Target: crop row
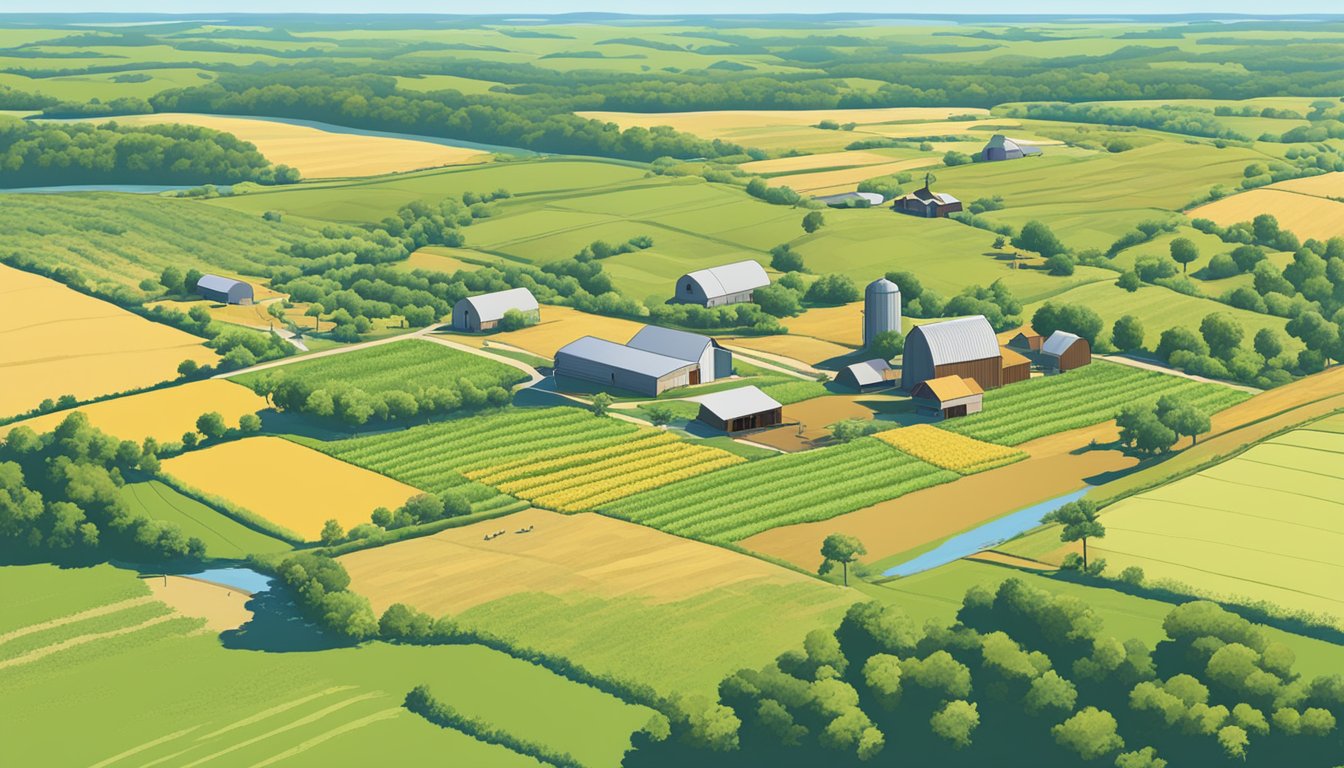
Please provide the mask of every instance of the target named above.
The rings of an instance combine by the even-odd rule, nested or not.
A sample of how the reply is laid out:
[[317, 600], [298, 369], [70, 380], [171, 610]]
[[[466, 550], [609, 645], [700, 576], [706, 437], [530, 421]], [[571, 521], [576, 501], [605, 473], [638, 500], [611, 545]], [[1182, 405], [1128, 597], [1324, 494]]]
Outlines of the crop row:
[[645, 468], [663, 465], [705, 452], [717, 453], [719, 449], [699, 448], [680, 441], [650, 446], [642, 450], [631, 450], [588, 465], [575, 466], [553, 473], [531, 477], [497, 485], [501, 490], [530, 498], [563, 490], [571, 487], [598, 482], [614, 477], [619, 480], [622, 476]]
[[874, 437], [927, 463], [965, 475], [983, 471], [1017, 461], [1027, 456], [1022, 451], [978, 440], [925, 424], [917, 424], [912, 426], [877, 433]]
[[984, 398], [984, 412], [945, 423], [942, 427], [952, 432], [1003, 445], [1017, 445], [1040, 437], [1111, 420], [1126, 405], [1138, 399], [1152, 401], [1163, 395], [1174, 395], [1211, 412], [1230, 406], [1248, 397], [1247, 393], [1221, 385], [1198, 382], [1162, 373], [1098, 361], [1088, 366], [1061, 375], [1034, 379], [988, 392]]
[[472, 480], [498, 485], [527, 478], [550, 474], [577, 466], [587, 466], [612, 457], [643, 450], [651, 446], [680, 442], [671, 432], [644, 430], [629, 439], [613, 445], [582, 453], [563, 456], [539, 462], [530, 456], [485, 469], [471, 472]]
[[780, 525], [828, 519], [926, 487], [956, 479], [959, 475], [930, 465], [872, 438], [863, 438], [845, 445], [772, 458], [728, 468], [672, 483], [599, 507], [602, 512], [681, 535], [721, 542], [735, 541]]
[[[482, 389], [497, 385], [505, 388], [528, 379], [525, 373], [511, 366], [473, 354], [453, 349], [431, 341], [413, 339], [375, 346], [344, 354], [295, 363], [285, 367], [280, 375], [302, 379], [317, 389], [339, 384], [357, 387], [372, 394], [393, 390], [416, 391], [435, 386], [455, 385], [463, 377]], [[259, 373], [240, 378], [245, 384], [248, 379], [265, 375]]]
[[592, 510], [601, 505], [638, 493], [742, 463], [746, 460], [729, 452], [707, 448], [693, 448], [689, 451], [671, 459], [660, 457], [653, 460], [641, 461], [617, 474], [603, 479], [587, 481], [560, 491], [537, 496], [532, 501], [539, 506], [567, 512]]

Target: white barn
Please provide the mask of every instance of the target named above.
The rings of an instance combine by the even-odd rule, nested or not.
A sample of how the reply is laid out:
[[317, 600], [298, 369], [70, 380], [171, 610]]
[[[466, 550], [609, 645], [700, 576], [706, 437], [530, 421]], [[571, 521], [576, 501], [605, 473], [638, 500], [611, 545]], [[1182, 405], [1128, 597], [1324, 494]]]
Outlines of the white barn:
[[690, 272], [679, 278], [676, 284], [674, 301], [681, 303], [692, 303], [712, 307], [752, 301], [754, 289], [770, 285], [770, 280], [763, 267], [753, 259]]
[[699, 368], [691, 374], [691, 384], [705, 383], [730, 376], [733, 372], [732, 353], [721, 347], [709, 337], [692, 333], [649, 325], [644, 327], [632, 337], [626, 346], [697, 364]]
[[493, 330], [508, 310], [517, 310], [529, 317], [530, 322], [538, 322], [540, 318], [539, 305], [532, 293], [527, 288], [517, 288], [464, 298], [455, 304], [453, 309], [451, 327], [455, 330], [466, 332], [475, 332]]

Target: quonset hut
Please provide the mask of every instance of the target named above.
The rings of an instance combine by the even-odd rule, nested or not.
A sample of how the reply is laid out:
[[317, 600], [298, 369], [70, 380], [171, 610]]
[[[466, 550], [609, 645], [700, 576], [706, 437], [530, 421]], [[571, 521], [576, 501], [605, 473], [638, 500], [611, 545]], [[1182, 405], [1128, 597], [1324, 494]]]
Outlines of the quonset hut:
[[196, 286], [197, 293], [206, 299], [222, 303], [250, 305], [254, 300], [254, 291], [251, 285], [243, 281], [212, 274], [206, 274], [199, 279]]
[[1001, 134], [995, 134], [974, 158], [978, 162], [987, 162], [1017, 159], [1042, 154], [1038, 147], [1021, 145]]
[[887, 331], [901, 331], [901, 294], [899, 286], [884, 277], [869, 283], [865, 290], [863, 325], [863, 342], [865, 347], [869, 346], [878, 334]]
[[459, 331], [472, 332], [493, 330], [508, 310], [516, 310], [524, 314], [530, 322], [538, 322], [540, 318], [539, 304], [531, 292], [525, 288], [517, 288], [464, 298], [455, 303], [452, 314], [452, 328]]
[[674, 301], [680, 303], [692, 303], [712, 307], [752, 301], [754, 289], [770, 285], [770, 280], [763, 267], [753, 259], [733, 263], [687, 273], [677, 280]]

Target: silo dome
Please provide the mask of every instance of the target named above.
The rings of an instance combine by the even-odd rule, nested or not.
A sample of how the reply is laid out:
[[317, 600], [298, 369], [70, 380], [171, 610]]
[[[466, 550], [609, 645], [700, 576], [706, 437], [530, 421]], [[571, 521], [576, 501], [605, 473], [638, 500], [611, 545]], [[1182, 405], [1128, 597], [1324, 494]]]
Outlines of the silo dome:
[[869, 346], [877, 334], [890, 330], [901, 331], [901, 298], [899, 285], [885, 278], [879, 278], [868, 285], [865, 290], [863, 326], [863, 339], [865, 347]]

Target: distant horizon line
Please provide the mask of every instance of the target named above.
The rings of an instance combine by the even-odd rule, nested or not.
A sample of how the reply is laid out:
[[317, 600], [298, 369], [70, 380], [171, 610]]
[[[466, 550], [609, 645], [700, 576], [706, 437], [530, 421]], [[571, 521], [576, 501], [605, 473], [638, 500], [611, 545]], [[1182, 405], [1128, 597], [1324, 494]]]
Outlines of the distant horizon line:
[[929, 20], [958, 18], [1011, 19], [1109, 20], [1124, 21], [1151, 20], [1217, 20], [1221, 19], [1274, 20], [1344, 19], [1344, 12], [1306, 11], [1283, 13], [1211, 12], [1203, 11], [1118, 13], [1077, 11], [1073, 12], [1008, 13], [994, 11], [951, 11], [936, 13], [905, 13], [840, 11], [821, 13], [758, 11], [667, 13], [632, 13], [605, 11], [454, 13], [426, 11], [265, 11], [199, 10], [191, 12], [133, 11], [67, 11], [26, 11], [0, 12], [0, 20], [21, 17], [137, 18], [152, 18], [211, 21], [193, 18], [206, 14], [227, 18], [246, 17], [401, 17], [511, 20], [519, 22], [580, 17], [592, 18], [659, 19], [667, 20], [753, 18], [764, 17], [806, 19], [906, 19]]

